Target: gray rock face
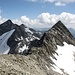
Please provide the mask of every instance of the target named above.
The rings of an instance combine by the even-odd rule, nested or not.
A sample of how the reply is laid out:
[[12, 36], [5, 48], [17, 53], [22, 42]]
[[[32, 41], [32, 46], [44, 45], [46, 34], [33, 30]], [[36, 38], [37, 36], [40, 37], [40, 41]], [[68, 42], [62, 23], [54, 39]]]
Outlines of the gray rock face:
[[[49, 55], [53, 53], [54, 53], [57, 48], [57, 45], [63, 46], [64, 45], [63, 42], [65, 42], [69, 44], [71, 44], [75, 46], [75, 39], [69, 31], [64, 25], [61, 21], [58, 21], [53, 27], [46, 32], [44, 34], [40, 40], [37, 44], [38, 47], [41, 48], [42, 48], [43, 46], [44, 50], [48, 50], [46, 51]], [[42, 51], [43, 51], [43, 50], [42, 49]]]
[[[61, 45], [62, 47], [63, 43], [63, 42], [67, 42], [69, 44], [75, 45], [75, 40], [71, 33], [69, 31], [64, 25], [61, 21], [58, 21], [55, 25], [44, 34], [40, 41], [43, 40], [46, 40], [48, 43], [49, 41], [51, 45], [51, 42], [54, 43], [55, 40], [56, 44], [57, 45]], [[43, 38], [44, 39], [42, 39], [42, 38]], [[42, 42], [43, 44], [43, 41]], [[51, 40], [51, 41], [50, 41], [50, 40]]]

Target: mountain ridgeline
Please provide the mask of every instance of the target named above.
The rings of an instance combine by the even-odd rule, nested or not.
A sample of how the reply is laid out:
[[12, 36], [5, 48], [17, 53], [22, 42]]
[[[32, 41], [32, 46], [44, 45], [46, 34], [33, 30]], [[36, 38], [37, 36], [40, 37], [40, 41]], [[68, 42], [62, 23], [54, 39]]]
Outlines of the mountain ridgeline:
[[[68, 44], [69, 45], [75, 46], [75, 39], [68, 29], [65, 26], [61, 21], [59, 21], [51, 28], [43, 34], [42, 33], [35, 30], [24, 25], [23, 24], [19, 26], [20, 25], [14, 24], [10, 21], [12, 20], [9, 20], [0, 25], [0, 38], [1, 42], [0, 47], [1, 48], [0, 53], [2, 53], [6, 51], [7, 51], [7, 54], [10, 54], [6, 56], [1, 56], [0, 60], [1, 59], [4, 58], [6, 59], [2, 61], [4, 62], [8, 62], [8, 59], [10, 59], [8, 66], [9, 65], [11, 64], [9, 63], [13, 63], [17, 64], [14, 66], [10, 65], [13, 67], [13, 71], [11, 73], [12, 75], [16, 74], [14, 75], [18, 75], [20, 74], [18, 73], [22, 73], [19, 75], [71, 75], [73, 73], [70, 73], [66, 72], [64, 68], [59, 67], [53, 60], [58, 60], [56, 56], [55, 57], [55, 53], [58, 57], [59, 56], [63, 54], [58, 55], [60, 54], [57, 52], [58, 48], [58, 46], [63, 47], [65, 46], [64, 42]], [[2, 75], [6, 74], [9, 74], [10, 70], [9, 66], [8, 68], [7, 66], [7, 73], [4, 68], [1, 69], [4, 70], [4, 73], [1, 70], [0, 72], [1, 72], [4, 74]], [[53, 70], [57, 67], [60, 71], [60, 72]], [[15, 66], [17, 65], [18, 68], [17, 68], [15, 73]], [[15, 54], [21, 54], [19, 55], [13, 55]], [[26, 55], [28, 56], [23, 56], [21, 55]], [[0, 63], [3, 64], [1, 61]], [[16, 61], [18, 64], [15, 63]], [[8, 64], [6, 63], [5, 63], [6, 65]], [[4, 67], [2, 65], [0, 66]], [[75, 73], [73, 74], [73, 75], [75, 74]], [[8, 48], [8, 51], [7, 50]], [[25, 65], [22, 65], [23, 64]], [[20, 66], [22, 67], [19, 67]], [[22, 69], [24, 70], [21, 70]]]
[[[23, 25], [23, 24], [19, 26], [20, 25], [14, 24], [13, 24], [11, 20], [9, 20], [0, 25], [0, 35], [1, 37], [4, 33], [8, 32], [8, 35], [9, 35], [10, 32], [8, 31], [10, 31], [14, 29], [16, 30], [10, 35], [12, 36], [9, 36], [8, 40], [7, 39], [7, 44], [10, 48], [10, 49], [8, 53], [11, 54], [19, 54], [17, 53], [22, 54], [28, 54], [29, 52], [28, 53], [29, 46], [27, 46], [31, 43], [29, 42], [35, 39], [39, 39], [41, 35], [40, 33], [31, 28], [26, 27], [28, 26]], [[8, 37], [7, 35], [4, 36], [7, 36]]]
[[[49, 56], [52, 55], [53, 56], [53, 53], [55, 53], [55, 51], [57, 49], [57, 45], [59, 45], [59, 46], [64, 46], [63, 42], [66, 42], [67, 44], [71, 44], [75, 46], [75, 39], [69, 31], [61, 21], [59, 21], [53, 27], [44, 33], [44, 35], [42, 36], [38, 43], [37, 43], [37, 47], [32, 48], [32, 51], [35, 51], [38, 52], [38, 51], [41, 51], [41, 52], [39, 52], [39, 53], [43, 52], [42, 54], [45, 54], [45, 55], [47, 54], [47, 55], [49, 55]], [[38, 49], [38, 50], [35, 50], [35, 49]], [[33, 50], [34, 49], [34, 50]]]
[[[32, 49], [31, 50], [34, 55], [36, 55], [39, 59], [39, 61], [41, 57], [42, 59], [41, 63], [42, 62], [44, 65], [45, 63], [48, 67], [49, 69], [53, 64], [55, 65], [57, 64], [53, 62], [52, 59], [57, 60], [57, 58], [53, 55], [57, 54], [55, 55], [59, 56], [57, 52], [55, 51], [58, 49], [57, 45], [60, 45], [58, 46], [63, 47], [64, 46], [64, 42], [66, 42], [68, 44], [75, 46], [75, 38], [73, 36], [61, 21], [58, 21], [52, 28], [47, 31], [46, 31], [37, 44], [37, 46], [36, 47], [32, 47]], [[50, 73], [52, 72], [50, 72], [51, 70], [50, 68], [49, 72], [47, 68], [46, 70], [48, 73], [48, 75], [51, 75]], [[61, 75], [64, 74], [62, 75], [67, 75], [69, 74], [62, 73]], [[60, 74], [56, 74], [52, 73], [52, 74], [53, 75], [58, 75]], [[43, 66], [45, 69], [45, 65]], [[44, 59], [44, 63], [43, 61]]]

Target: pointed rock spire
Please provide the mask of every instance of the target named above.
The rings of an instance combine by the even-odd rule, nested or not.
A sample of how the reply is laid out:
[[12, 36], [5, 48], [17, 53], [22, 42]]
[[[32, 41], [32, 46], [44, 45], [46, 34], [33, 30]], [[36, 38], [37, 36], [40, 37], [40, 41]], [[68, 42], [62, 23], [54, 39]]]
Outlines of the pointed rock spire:
[[6, 23], [10, 25], [11, 23], [12, 25], [12, 21], [10, 19], [5, 22], [3, 23]]

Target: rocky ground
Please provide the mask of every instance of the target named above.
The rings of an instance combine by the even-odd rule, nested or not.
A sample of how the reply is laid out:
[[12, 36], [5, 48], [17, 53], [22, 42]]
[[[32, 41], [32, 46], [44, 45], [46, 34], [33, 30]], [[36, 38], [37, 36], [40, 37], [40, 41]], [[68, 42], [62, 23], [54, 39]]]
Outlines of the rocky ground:
[[38, 58], [34, 55], [22, 56], [24, 55], [15, 55], [9, 54], [11, 55], [0, 55], [0, 75], [61, 75], [57, 73], [56, 73], [49, 67], [48, 66], [47, 64], [46, 66], [46, 61], [40, 58]]

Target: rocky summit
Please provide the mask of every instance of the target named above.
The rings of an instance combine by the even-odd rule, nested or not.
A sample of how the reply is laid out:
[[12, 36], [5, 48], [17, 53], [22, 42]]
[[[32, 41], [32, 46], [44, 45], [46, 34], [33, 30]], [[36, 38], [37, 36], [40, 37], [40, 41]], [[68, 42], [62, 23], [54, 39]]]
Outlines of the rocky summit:
[[[62, 73], [61, 73], [61, 75], [68, 75], [68, 73], [65, 74], [64, 72], [62, 72], [62, 70], [61, 70], [62, 68], [59, 68], [54, 61], [57, 61], [58, 59], [56, 58], [59, 57], [60, 55], [62, 55], [63, 52], [64, 52], [64, 55], [66, 53], [66, 56], [67, 56], [67, 54], [69, 51], [67, 51], [67, 53], [66, 53], [66, 50], [69, 50], [68, 48], [70, 47], [67, 48], [66, 50], [62, 48], [63, 49], [63, 52], [61, 53], [60, 54], [57, 51], [58, 50], [58, 46], [63, 47], [65, 46], [64, 42], [66, 42], [68, 45], [71, 45], [75, 47], [75, 39], [69, 31], [61, 21], [58, 21], [53, 27], [46, 32], [44, 34], [41, 39], [39, 40], [39, 42], [38, 42], [36, 47], [33, 47], [31, 51], [32, 51], [33, 55], [36, 55], [38, 58], [41, 58], [42, 62], [47, 65], [47, 69], [46, 69], [46, 72], [48, 72], [48, 75], [50, 75], [50, 72], [51, 72], [50, 69], [52, 66], [54, 70], [55, 67], [54, 66], [57, 66], [59, 70], [61, 70]], [[75, 51], [73, 51], [72, 53], [75, 53]], [[73, 58], [75, 57], [72, 54]], [[66, 58], [66, 60], [70, 58]], [[70, 50], [72, 51], [71, 47]], [[63, 62], [65, 61], [64, 59]], [[73, 60], [73, 62], [75, 61]], [[56, 75], [58, 75], [57, 73]], [[64, 71], [65, 71], [63, 68]], [[54, 75], [54, 74], [51, 74]], [[55, 55], [57, 55], [55, 56]], [[68, 55], [68, 56], [70, 56]], [[56, 56], [58, 56], [56, 57]], [[69, 64], [67, 63], [67, 64]], [[46, 67], [44, 66], [44, 67]], [[60, 50], [61, 51], [61, 50]], [[64, 51], [65, 50], [65, 51]], [[64, 58], [65, 58], [65, 57]], [[62, 59], [62, 58], [61, 58]], [[61, 60], [60, 60], [61, 61]], [[57, 62], [58, 63], [58, 62]], [[59, 64], [60, 64], [60, 63]], [[62, 63], [63, 64], [63, 63]], [[54, 65], [54, 66], [53, 66]], [[75, 70], [75, 69], [74, 69]], [[49, 70], [49, 71], [48, 71]], [[70, 74], [71, 75], [71, 74]], [[73, 75], [74, 75], [74, 74]]]
[[[22, 24], [21, 26], [14, 24], [9, 20], [8, 21], [0, 25], [1, 32], [0, 33], [0, 42], [1, 40], [0, 49], [1, 47], [0, 53], [1, 51], [0, 60], [0, 75], [75, 75], [75, 68], [73, 64], [75, 64], [75, 50], [74, 52], [75, 46], [75, 39], [69, 31], [61, 21], [59, 21], [50, 29], [44, 33], [42, 37], [40, 37], [41, 33], [37, 32], [33, 29], [26, 26]], [[4, 53], [2, 53], [8, 50], [6, 49], [10, 50], [8, 52]], [[6, 26], [6, 29], [4, 29], [4, 26]], [[66, 49], [64, 48], [65, 46], [67, 47]], [[69, 64], [70, 66], [70, 67], [68, 66]], [[3, 52], [2, 50], [3, 48]], [[4, 30], [6, 31], [3, 31]], [[6, 55], [3, 55], [4, 54]]]

